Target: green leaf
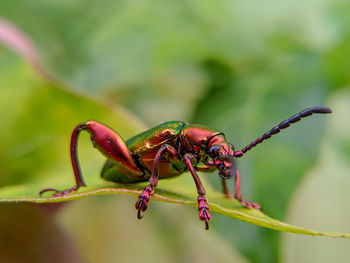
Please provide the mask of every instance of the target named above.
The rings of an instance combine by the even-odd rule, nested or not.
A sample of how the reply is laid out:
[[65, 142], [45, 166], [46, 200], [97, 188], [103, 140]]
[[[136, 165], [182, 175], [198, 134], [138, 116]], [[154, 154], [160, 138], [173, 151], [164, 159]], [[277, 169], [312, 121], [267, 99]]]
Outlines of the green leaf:
[[[24, 185], [20, 188], [16, 187], [4, 189], [0, 190], [1, 201], [6, 202], [28, 202], [43, 203], [62, 202], [77, 199], [88, 196], [106, 194], [124, 194], [137, 196], [147, 184], [119, 184], [100, 181], [91, 182], [89, 186], [83, 188], [76, 193], [60, 197], [56, 197], [38, 198], [38, 190], [49, 185], [38, 184], [32, 185], [33, 184]], [[237, 200], [231, 200], [223, 197], [223, 194], [216, 192], [208, 185], [206, 185], [207, 195], [209, 199], [209, 203], [211, 210], [226, 216], [264, 227], [270, 228], [276, 230], [300, 234], [320, 236], [337, 237], [350, 238], [350, 234], [316, 231], [291, 225], [269, 217], [257, 209], [253, 209], [243, 208]], [[196, 207], [196, 193], [194, 184], [190, 175], [186, 174], [177, 178], [161, 180], [151, 200], [187, 205]], [[62, 183], [54, 186], [62, 189], [69, 184]]]

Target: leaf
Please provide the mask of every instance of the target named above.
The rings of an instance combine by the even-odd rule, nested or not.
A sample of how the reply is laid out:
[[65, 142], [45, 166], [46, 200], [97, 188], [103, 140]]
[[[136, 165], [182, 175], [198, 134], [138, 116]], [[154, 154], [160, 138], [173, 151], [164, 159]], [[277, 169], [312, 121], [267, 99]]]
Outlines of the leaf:
[[[207, 185], [206, 188], [211, 210], [218, 213], [253, 224], [277, 230], [300, 234], [322, 236], [350, 238], [350, 234], [316, 231], [291, 225], [269, 217], [257, 209], [253, 209], [243, 208], [238, 201], [224, 198], [221, 193], [215, 191]], [[77, 199], [88, 196], [104, 194], [124, 194], [137, 196], [146, 184], [119, 184], [100, 181], [92, 183], [90, 186], [85, 187], [77, 192], [63, 197], [53, 197], [41, 198], [37, 197], [38, 190], [46, 186], [42, 184], [30, 185], [32, 184], [25, 185], [20, 188], [9, 188], [0, 190], [1, 201], [6, 202], [28, 202], [43, 203], [62, 202]], [[160, 181], [159, 186], [152, 197], [152, 200], [174, 203], [192, 206], [196, 207], [196, 193], [194, 184], [188, 173], [177, 178], [164, 180]], [[66, 184], [54, 185], [64, 190]]]

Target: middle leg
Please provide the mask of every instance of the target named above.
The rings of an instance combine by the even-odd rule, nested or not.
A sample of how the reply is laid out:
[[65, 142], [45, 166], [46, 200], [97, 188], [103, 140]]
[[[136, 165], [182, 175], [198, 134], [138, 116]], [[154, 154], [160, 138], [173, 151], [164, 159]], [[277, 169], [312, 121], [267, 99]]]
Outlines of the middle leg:
[[150, 177], [149, 180], [149, 185], [145, 187], [145, 188], [138, 197], [140, 199], [136, 202], [135, 207], [138, 211], [137, 215], [138, 219], [142, 219], [143, 217], [142, 212], [145, 212], [147, 209], [152, 195], [154, 191], [154, 188], [158, 185], [158, 181], [160, 164], [160, 158], [165, 157], [170, 163], [175, 162], [177, 157], [175, 148], [170, 145], [164, 144], [159, 149], [154, 159], [152, 172]]

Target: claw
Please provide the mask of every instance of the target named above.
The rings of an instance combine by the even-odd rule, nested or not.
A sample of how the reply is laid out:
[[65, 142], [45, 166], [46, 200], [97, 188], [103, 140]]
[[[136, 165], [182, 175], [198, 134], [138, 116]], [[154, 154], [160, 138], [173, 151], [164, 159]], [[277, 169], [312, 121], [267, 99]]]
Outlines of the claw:
[[248, 208], [255, 208], [260, 210], [262, 209], [260, 205], [256, 203], [252, 202], [244, 201], [246, 200], [243, 200], [239, 201], [243, 204], [242, 205]]
[[209, 226], [208, 219], [206, 219], [205, 222], [205, 230], [209, 230]]
[[137, 217], [138, 219], [142, 219], [143, 217], [142, 212], [144, 212], [147, 210], [149, 202], [150, 202], [150, 196], [153, 192], [153, 188], [151, 186], [147, 186], [139, 196], [139, 200], [136, 202], [135, 207], [138, 211], [137, 213]]
[[42, 189], [39, 193], [39, 196], [42, 197], [42, 194], [48, 191], [55, 191], [57, 195], [58, 192], [59, 194], [59, 190], [52, 188], [44, 188], [46, 189]]
[[142, 212], [140, 208], [139, 210], [138, 208], [137, 217], [139, 220], [143, 218]]
[[209, 228], [209, 223], [208, 223], [211, 218], [211, 216], [209, 212], [209, 207], [207, 203], [207, 199], [203, 196], [199, 196], [197, 200], [198, 206], [198, 211], [200, 211], [199, 216], [200, 220], [206, 221], [205, 222], [205, 229], [208, 230]]
[[57, 192], [53, 194], [50, 196], [56, 197], [63, 196], [69, 194], [74, 191], [77, 191], [80, 186], [77, 186], [77, 185], [69, 189], [62, 191], [56, 190], [58, 189], [50, 188], [43, 189], [39, 192], [39, 196], [42, 197], [42, 194], [48, 191], [52, 191]]
[[208, 223], [211, 218], [211, 216], [206, 208], [202, 208], [202, 209], [199, 216], [200, 220], [206, 221], [205, 222], [205, 229], [208, 230], [209, 228], [209, 223]]

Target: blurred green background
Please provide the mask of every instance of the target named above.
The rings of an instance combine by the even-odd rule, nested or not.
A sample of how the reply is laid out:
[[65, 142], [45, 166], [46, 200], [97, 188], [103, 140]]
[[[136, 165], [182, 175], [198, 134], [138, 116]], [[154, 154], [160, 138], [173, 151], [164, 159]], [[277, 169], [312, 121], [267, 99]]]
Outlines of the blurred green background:
[[[126, 138], [166, 120], [181, 120], [205, 125], [223, 131], [236, 148], [241, 148], [276, 124], [304, 108], [320, 105], [331, 106], [333, 115], [311, 117], [295, 125], [249, 153], [238, 162], [244, 196], [261, 204], [266, 214], [293, 224], [322, 230], [350, 232], [349, 190], [350, 148], [350, 4], [347, 0], [270, 1], [149, 1], [13, 0], [0, 2], [0, 30], [5, 20], [18, 27], [33, 41], [42, 62], [37, 61], [25, 51], [20, 56], [10, 51], [12, 44], [0, 45], [0, 111], [2, 118], [0, 128], [0, 188], [19, 187], [25, 182], [39, 180], [52, 187], [59, 176], [72, 177], [68, 153], [69, 136], [73, 127], [84, 120], [95, 119], [108, 124]], [[138, 221], [133, 206], [136, 198], [116, 195], [90, 197], [60, 206], [21, 204], [0, 204], [0, 262], [154, 262], [348, 262], [350, 241], [301, 236], [264, 229], [215, 214], [209, 232], [203, 230], [195, 208], [154, 202], [143, 221]], [[80, 153], [86, 181], [99, 180], [98, 175], [104, 159], [92, 148], [87, 136], [82, 136]], [[218, 177], [214, 173], [205, 176], [215, 188], [220, 189]]]

